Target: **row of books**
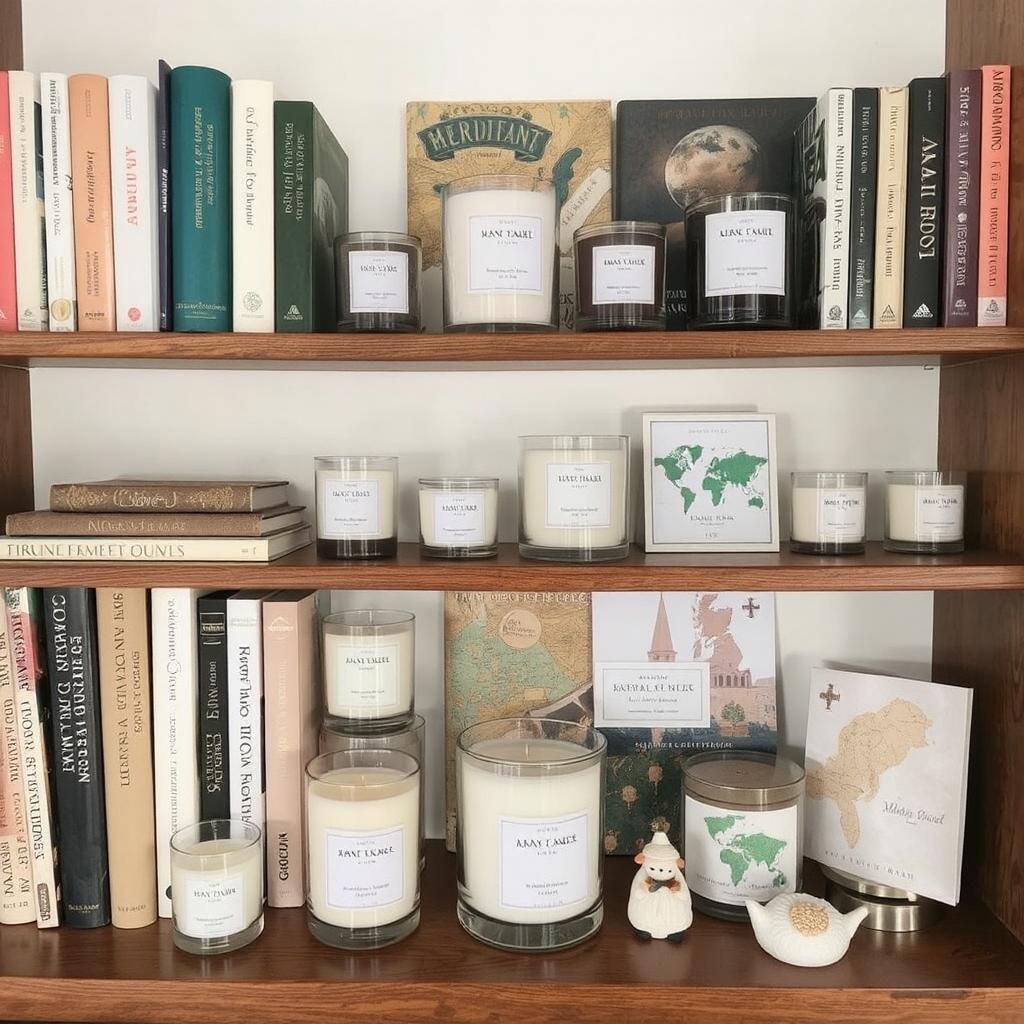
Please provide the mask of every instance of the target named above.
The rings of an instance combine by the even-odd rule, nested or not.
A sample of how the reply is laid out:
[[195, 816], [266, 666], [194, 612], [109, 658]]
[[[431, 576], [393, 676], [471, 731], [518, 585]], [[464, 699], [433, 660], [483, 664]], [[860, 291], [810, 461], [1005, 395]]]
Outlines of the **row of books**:
[[214, 69], [188, 66], [173, 69], [161, 61], [158, 90], [145, 76], [0, 72], [0, 330], [219, 331], [295, 332], [336, 329], [333, 241], [348, 225], [348, 160], [312, 102], [275, 100], [273, 82], [234, 81]]
[[862, 328], [1002, 326], [1006, 324], [1010, 106], [1010, 67], [997, 65], [953, 72], [944, 78], [918, 78], [904, 88], [832, 88], [819, 100], [795, 133], [795, 163], [798, 210], [798, 264], [801, 326], [816, 328]]
[[267, 901], [272, 906], [300, 906], [304, 899], [302, 804], [303, 765], [315, 754], [320, 717], [316, 667], [315, 594], [311, 591], [202, 592], [190, 589], [7, 588], [0, 605], [0, 924], [37, 923], [39, 927], [143, 927], [171, 914], [169, 839], [176, 829], [203, 819], [231, 817], [251, 821], [264, 830], [273, 870], [267, 871]]

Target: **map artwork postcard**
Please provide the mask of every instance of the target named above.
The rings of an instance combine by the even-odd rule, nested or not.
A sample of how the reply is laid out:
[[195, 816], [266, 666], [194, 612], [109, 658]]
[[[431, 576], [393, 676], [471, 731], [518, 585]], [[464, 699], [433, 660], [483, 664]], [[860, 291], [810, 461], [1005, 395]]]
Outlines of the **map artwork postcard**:
[[779, 551], [779, 527], [775, 417], [766, 413], [727, 413], [648, 412], [643, 415], [646, 551], [653, 552]]
[[893, 677], [817, 668], [812, 671], [806, 749], [805, 854], [823, 864], [873, 882], [899, 888], [954, 906], [959, 902], [973, 689]]

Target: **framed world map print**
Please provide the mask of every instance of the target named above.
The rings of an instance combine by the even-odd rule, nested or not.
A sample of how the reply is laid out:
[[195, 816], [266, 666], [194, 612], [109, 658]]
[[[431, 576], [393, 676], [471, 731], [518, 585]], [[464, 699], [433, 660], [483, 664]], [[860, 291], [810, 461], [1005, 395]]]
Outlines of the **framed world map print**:
[[645, 547], [648, 552], [771, 552], [779, 550], [779, 529], [775, 415], [766, 413], [648, 412], [643, 414], [645, 513]]

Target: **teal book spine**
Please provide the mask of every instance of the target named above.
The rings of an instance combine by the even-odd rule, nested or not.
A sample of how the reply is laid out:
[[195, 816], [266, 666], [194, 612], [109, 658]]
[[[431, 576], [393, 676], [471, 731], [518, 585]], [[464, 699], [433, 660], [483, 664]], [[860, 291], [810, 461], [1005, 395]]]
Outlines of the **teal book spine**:
[[170, 73], [171, 201], [171, 239], [173, 295], [173, 328], [177, 331], [232, 331], [232, 267], [230, 172], [231, 125], [230, 120], [230, 78], [213, 68], [177, 67]]

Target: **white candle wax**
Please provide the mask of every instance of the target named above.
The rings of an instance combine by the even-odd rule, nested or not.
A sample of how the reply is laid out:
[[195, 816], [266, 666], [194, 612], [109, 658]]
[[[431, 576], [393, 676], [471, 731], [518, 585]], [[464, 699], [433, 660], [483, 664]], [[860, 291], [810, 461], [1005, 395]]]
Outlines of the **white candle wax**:
[[323, 641], [325, 691], [327, 710], [331, 716], [349, 719], [378, 719], [408, 713], [412, 707], [414, 694], [414, 640], [412, 620], [392, 626], [382, 626], [372, 633], [332, 633], [332, 623], [325, 623]]
[[964, 487], [958, 484], [942, 485], [891, 484], [887, 484], [887, 535], [891, 540], [925, 543], [940, 543], [963, 540], [963, 526]]
[[423, 543], [435, 547], [459, 548], [464, 547], [491, 547], [497, 542], [497, 492], [495, 488], [455, 490], [421, 487], [419, 494], [420, 524]]
[[794, 486], [792, 490], [792, 539], [804, 543], [858, 543], [864, 540], [865, 531], [866, 492], [864, 487], [825, 488]]
[[[547, 923], [565, 920], [588, 910], [600, 896], [599, 876], [601, 804], [601, 763], [591, 763], [581, 767], [568, 765], [559, 773], [537, 767], [536, 774], [508, 774], [500, 763], [493, 765], [462, 755], [459, 766], [460, 812], [458, 835], [468, 902], [479, 913], [509, 923]], [[478, 755], [515, 761], [561, 761], [579, 757], [584, 749], [573, 743], [551, 739], [498, 739], [479, 741], [471, 750]]]
[[[262, 913], [263, 899], [263, 880], [261, 844], [242, 839], [225, 838], [199, 842], [182, 851], [185, 857], [172, 852], [172, 909], [176, 929], [184, 935], [198, 939], [216, 939], [235, 935], [252, 925]], [[192, 860], [200, 855], [205, 859]]]
[[418, 894], [419, 848], [419, 774], [409, 776], [393, 768], [344, 767], [327, 772], [322, 778], [309, 782], [307, 801], [309, 876], [309, 906], [315, 916], [325, 923], [346, 928], [379, 927], [408, 916], [416, 906]]
[[389, 539], [395, 536], [395, 473], [389, 470], [316, 470], [317, 512], [317, 535], [322, 539], [351, 540]]

